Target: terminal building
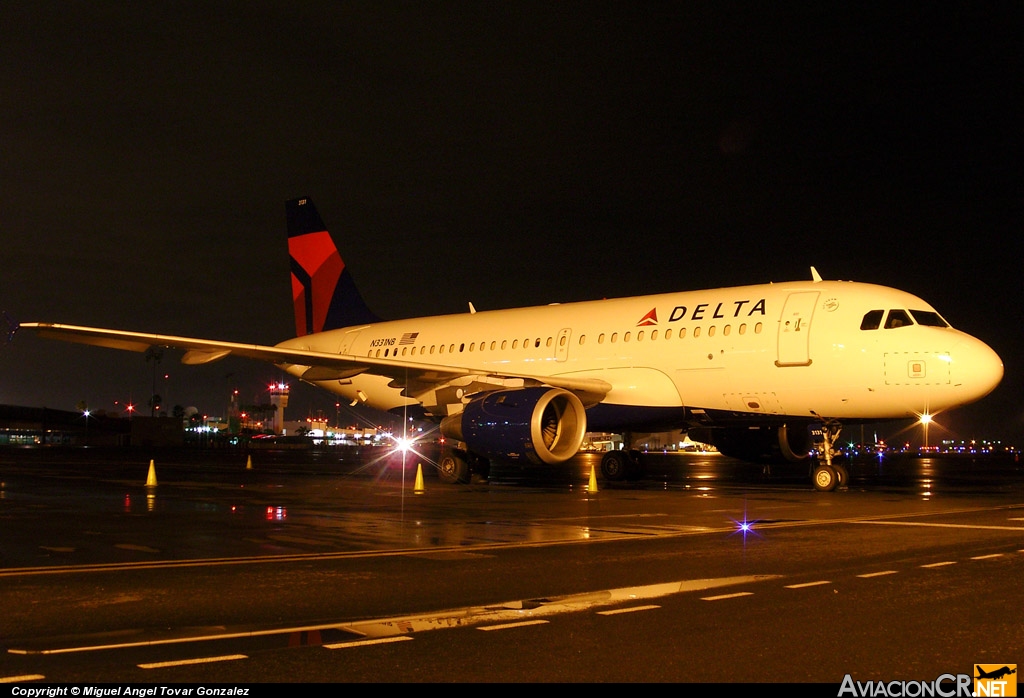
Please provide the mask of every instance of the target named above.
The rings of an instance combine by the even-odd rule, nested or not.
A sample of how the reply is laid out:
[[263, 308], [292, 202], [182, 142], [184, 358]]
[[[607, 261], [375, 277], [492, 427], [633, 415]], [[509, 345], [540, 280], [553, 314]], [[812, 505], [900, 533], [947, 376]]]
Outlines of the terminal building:
[[53, 409], [0, 405], [0, 446], [176, 446], [184, 444], [184, 436], [181, 421], [166, 417], [116, 416], [101, 412], [57, 410]]

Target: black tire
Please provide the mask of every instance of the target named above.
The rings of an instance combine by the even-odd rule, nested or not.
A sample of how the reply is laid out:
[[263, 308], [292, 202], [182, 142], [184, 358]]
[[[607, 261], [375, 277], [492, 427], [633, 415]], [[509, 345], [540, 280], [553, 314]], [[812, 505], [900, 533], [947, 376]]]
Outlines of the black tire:
[[459, 454], [451, 451], [445, 451], [440, 458], [438, 466], [438, 475], [441, 482], [447, 484], [463, 484], [469, 482], [470, 476], [470, 469], [466, 459]]
[[837, 486], [839, 482], [839, 476], [835, 468], [826, 464], [819, 464], [814, 469], [812, 473], [814, 487], [817, 491], [827, 492], [833, 491]]
[[601, 471], [604, 478], [609, 481], [621, 481], [627, 478], [635, 466], [634, 462], [627, 452], [620, 450], [613, 450], [605, 453], [601, 461]]

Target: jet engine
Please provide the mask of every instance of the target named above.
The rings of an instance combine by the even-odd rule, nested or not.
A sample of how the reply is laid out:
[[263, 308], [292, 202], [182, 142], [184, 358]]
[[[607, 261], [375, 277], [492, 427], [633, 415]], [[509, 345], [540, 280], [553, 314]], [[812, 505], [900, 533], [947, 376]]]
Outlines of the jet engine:
[[714, 428], [705, 430], [694, 429], [689, 432], [691, 440], [711, 442], [722, 454], [750, 462], [768, 464], [795, 463], [807, 460], [814, 447], [811, 425], [803, 423], [768, 426]]
[[584, 405], [574, 393], [559, 388], [537, 387], [489, 392], [469, 402], [461, 413], [444, 418], [441, 423], [441, 432], [445, 437], [465, 443], [467, 450], [485, 458], [509, 462], [524, 462], [536, 464], [558, 464], [566, 461], [578, 452], [586, 431], [586, 415]]

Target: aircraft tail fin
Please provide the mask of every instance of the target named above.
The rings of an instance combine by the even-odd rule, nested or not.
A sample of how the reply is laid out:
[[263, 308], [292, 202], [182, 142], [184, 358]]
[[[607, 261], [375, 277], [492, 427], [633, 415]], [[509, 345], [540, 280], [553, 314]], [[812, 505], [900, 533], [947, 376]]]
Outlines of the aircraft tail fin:
[[366, 305], [342, 259], [335, 243], [310, 198], [299, 198], [286, 202], [288, 242], [291, 267], [291, 277], [297, 337], [328, 330], [376, 322], [380, 320]]

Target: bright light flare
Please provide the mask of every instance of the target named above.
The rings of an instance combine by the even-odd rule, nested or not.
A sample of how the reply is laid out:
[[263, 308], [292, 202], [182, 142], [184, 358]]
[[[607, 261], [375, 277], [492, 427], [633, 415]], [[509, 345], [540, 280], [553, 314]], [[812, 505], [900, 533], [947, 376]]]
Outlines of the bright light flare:
[[741, 534], [745, 540], [748, 534], [760, 536], [760, 534], [755, 530], [755, 526], [758, 522], [758, 520], [748, 520], [745, 518], [742, 520], [732, 520], [736, 530], [731, 535]]
[[735, 529], [731, 535], [741, 535], [745, 545], [748, 535], [760, 537], [762, 535], [756, 531], [755, 527], [760, 521], [756, 519], [752, 520], [748, 518], [745, 510], [742, 520], [731, 519]]

